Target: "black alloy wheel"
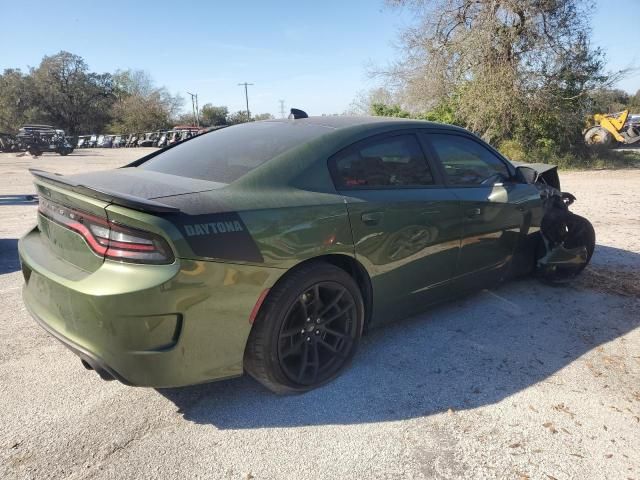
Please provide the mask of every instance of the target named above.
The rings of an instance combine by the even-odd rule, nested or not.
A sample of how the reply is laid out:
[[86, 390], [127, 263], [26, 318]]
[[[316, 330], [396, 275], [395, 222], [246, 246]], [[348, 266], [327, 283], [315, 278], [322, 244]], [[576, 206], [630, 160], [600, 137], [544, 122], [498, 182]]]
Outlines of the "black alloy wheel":
[[324, 263], [312, 263], [289, 273], [270, 291], [255, 321], [245, 350], [244, 367], [247, 372], [268, 388], [277, 393], [298, 393], [307, 391], [333, 380], [348, 366], [356, 351], [363, 329], [364, 310], [362, 296], [357, 285], [350, 275], [338, 267]]
[[340, 284], [332, 282], [319, 282], [300, 295], [297, 302], [292, 305], [281, 328], [278, 344], [278, 357], [282, 370], [291, 381], [303, 385], [312, 385], [323, 382], [330, 378], [340, 369], [350, 350], [357, 335], [356, 305], [355, 300], [346, 288]]

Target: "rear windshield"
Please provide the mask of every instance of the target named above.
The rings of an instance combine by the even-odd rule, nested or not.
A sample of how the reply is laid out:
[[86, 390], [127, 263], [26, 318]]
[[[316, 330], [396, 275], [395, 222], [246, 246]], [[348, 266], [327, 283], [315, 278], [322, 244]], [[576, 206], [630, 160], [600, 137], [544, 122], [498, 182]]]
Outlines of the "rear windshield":
[[204, 134], [159, 154], [139, 166], [139, 168], [174, 175], [223, 183], [231, 183], [271, 159], [291, 149], [330, 131], [329, 127], [291, 121], [289, 122], [261, 122], [249, 123], [228, 127]]

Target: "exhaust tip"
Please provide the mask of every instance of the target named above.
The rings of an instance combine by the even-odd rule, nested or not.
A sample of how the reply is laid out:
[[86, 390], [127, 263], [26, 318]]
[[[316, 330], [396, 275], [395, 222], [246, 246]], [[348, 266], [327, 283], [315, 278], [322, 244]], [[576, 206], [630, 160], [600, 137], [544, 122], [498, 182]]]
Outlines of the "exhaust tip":
[[85, 369], [95, 371], [99, 375], [102, 380], [109, 381], [116, 380], [109, 372], [102, 368], [94, 366], [85, 359], [81, 359], [81, 362]]

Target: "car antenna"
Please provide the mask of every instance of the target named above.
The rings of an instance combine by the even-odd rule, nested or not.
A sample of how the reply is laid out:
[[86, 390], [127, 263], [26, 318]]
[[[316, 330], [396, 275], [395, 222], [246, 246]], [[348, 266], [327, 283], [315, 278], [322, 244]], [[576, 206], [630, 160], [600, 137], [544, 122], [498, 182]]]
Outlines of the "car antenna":
[[297, 119], [308, 118], [308, 114], [304, 111], [299, 109], [293, 108], [291, 108], [290, 112], [289, 119]]

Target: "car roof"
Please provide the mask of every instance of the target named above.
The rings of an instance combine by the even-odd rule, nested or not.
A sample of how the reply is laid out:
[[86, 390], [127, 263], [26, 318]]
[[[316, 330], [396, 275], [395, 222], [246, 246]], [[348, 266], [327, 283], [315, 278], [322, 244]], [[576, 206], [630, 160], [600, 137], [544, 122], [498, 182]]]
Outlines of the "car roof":
[[292, 122], [305, 124], [322, 126], [335, 129], [339, 129], [357, 126], [364, 126], [369, 125], [374, 126], [414, 126], [418, 128], [429, 128], [448, 129], [466, 132], [466, 130], [455, 126], [428, 121], [393, 117], [371, 116], [355, 116], [337, 115], [335, 116], [315, 116], [299, 119], [282, 119], [264, 120], [267, 122], [288, 123]]

